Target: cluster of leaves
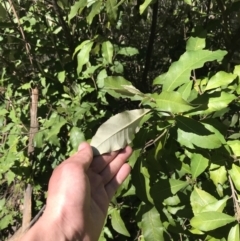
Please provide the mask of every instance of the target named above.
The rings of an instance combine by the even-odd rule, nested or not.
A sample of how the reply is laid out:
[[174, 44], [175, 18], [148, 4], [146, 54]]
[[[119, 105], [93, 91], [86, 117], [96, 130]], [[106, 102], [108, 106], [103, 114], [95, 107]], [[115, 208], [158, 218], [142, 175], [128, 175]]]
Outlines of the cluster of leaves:
[[[238, 1], [178, 1], [118, 1], [114, 0], [36, 1], [0, 0], [0, 77], [0, 94], [1, 98], [0, 121], [1, 138], [0, 155], [0, 234], [4, 239], [20, 226], [23, 184], [30, 183], [34, 186], [34, 213], [44, 205], [48, 179], [53, 168], [76, 150], [79, 143], [92, 138], [92, 145], [101, 153], [120, 148], [132, 141], [133, 133], [137, 132], [132, 144], [134, 151], [129, 161], [133, 172], [116, 194], [109, 208], [108, 216], [100, 240], [197, 240], [239, 240], [239, 229], [240, 211], [239, 202], [240, 184], [237, 178], [240, 172], [239, 161], [240, 154], [239, 127], [240, 66], [235, 64], [239, 58], [238, 45], [239, 27], [237, 23], [240, 5]], [[39, 128], [34, 140], [34, 158], [30, 160], [27, 150], [30, 126], [30, 93], [32, 89], [38, 89], [38, 116]], [[100, 124], [107, 120], [94, 136]], [[123, 111], [123, 113], [109, 119], [114, 114]]]

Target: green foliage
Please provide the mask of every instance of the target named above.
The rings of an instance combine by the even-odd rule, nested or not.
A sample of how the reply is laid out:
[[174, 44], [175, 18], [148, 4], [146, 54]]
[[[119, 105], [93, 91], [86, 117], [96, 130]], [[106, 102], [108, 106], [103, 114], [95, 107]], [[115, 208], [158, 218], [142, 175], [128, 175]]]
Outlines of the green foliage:
[[[100, 240], [202, 240], [239, 240], [240, 152], [239, 115], [240, 105], [239, 24], [240, 6], [238, 1], [140, 1], [89, 1], [85, 0], [67, 1], [15, 1], [11, 7], [7, 0], [0, 0], [0, 131], [0, 236], [4, 241], [21, 223], [21, 209], [23, 202], [23, 188], [26, 183], [31, 183], [34, 188], [34, 215], [45, 203], [48, 180], [53, 168], [77, 150], [79, 142], [87, 140], [102, 153], [121, 148], [130, 142], [134, 152], [128, 163], [132, 166], [132, 173], [120, 188], [112, 201], [106, 222]], [[31, 98], [29, 94], [33, 88], [39, 89], [38, 104], [38, 131], [34, 138], [34, 156], [33, 163], [27, 152], [30, 127], [30, 110]], [[148, 42], [152, 43], [155, 51], [150, 51]], [[158, 16], [154, 16], [156, 7]]]

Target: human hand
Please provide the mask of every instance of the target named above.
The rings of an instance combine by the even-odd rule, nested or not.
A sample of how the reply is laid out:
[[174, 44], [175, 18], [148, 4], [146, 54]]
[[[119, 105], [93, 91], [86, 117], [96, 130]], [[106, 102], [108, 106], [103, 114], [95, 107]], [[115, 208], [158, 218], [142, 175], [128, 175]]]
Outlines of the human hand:
[[[132, 151], [130, 147], [125, 148], [119, 152], [114, 152], [93, 158], [90, 144], [84, 143], [79, 146], [78, 152], [58, 166], [54, 171], [49, 182], [47, 204], [45, 212], [39, 222], [40, 230], [42, 225], [50, 223], [51, 230], [57, 232], [53, 234], [51, 239], [48, 234], [48, 240], [72, 240], [97, 241], [101, 232], [106, 216], [109, 203], [117, 189], [123, 182], [130, 173], [130, 166], [125, 163]], [[40, 240], [44, 240], [42, 235]], [[34, 241], [39, 239], [30, 239]], [[64, 235], [65, 239], [61, 239]]]

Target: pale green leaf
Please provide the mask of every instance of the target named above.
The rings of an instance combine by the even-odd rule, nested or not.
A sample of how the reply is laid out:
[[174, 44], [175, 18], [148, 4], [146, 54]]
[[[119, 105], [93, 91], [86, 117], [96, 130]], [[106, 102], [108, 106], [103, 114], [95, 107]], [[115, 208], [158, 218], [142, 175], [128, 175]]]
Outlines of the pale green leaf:
[[208, 166], [209, 164], [209, 160], [202, 155], [200, 154], [195, 153], [192, 155], [191, 162], [191, 170], [192, 178], [194, 179], [198, 177], [201, 173], [203, 173]]
[[230, 232], [229, 232], [227, 241], [238, 241], [240, 240], [240, 236], [239, 225], [238, 223], [230, 229]]
[[202, 209], [206, 206], [217, 201], [217, 199], [213, 196], [205, 191], [200, 189], [195, 186], [194, 185], [194, 190], [192, 192], [190, 197], [190, 201], [194, 215], [195, 215], [201, 212]]
[[131, 85], [122, 85], [122, 87], [130, 93], [131, 93], [135, 95], [145, 96], [144, 95], [140, 90], [139, 90], [133, 86]]
[[239, 76], [237, 77], [240, 77], [240, 65], [236, 65], [234, 68], [234, 72], [233, 73]]
[[65, 80], [65, 75], [66, 75], [65, 71], [60, 71], [62, 72], [58, 72], [58, 79], [60, 83], [63, 83]]
[[196, 134], [192, 133], [186, 132], [180, 129], [177, 130], [178, 135], [177, 139], [180, 144], [192, 149], [195, 149], [195, 145], [196, 146], [206, 149], [214, 149], [218, 148], [222, 145], [221, 141], [217, 138], [215, 134], [203, 136], [200, 136]]
[[211, 61], [218, 60], [216, 61], [221, 61], [222, 59], [227, 53], [226, 51], [222, 51], [220, 50], [216, 51], [202, 50], [199, 50], [195, 51], [188, 51], [183, 54], [178, 61], [173, 63], [170, 67], [168, 72], [164, 74], [159, 76], [154, 80], [153, 84], [162, 84], [163, 86], [163, 91], [170, 91], [175, 89], [183, 84], [188, 82], [190, 80], [191, 72], [194, 69], [201, 68], [206, 62]]
[[154, 206], [153, 208], [143, 214], [142, 219], [141, 225], [142, 235], [144, 236], [144, 240], [147, 241], [157, 241], [164, 240], [163, 234], [164, 230], [163, 224], [162, 224], [160, 215], [156, 208]]
[[103, 88], [104, 86], [104, 80], [107, 76], [107, 72], [106, 69], [104, 69], [100, 71], [97, 77], [97, 81], [96, 81], [99, 88]]
[[110, 41], [106, 41], [102, 43], [102, 55], [106, 62], [110, 64], [112, 64], [113, 52], [113, 46], [111, 42]]
[[214, 183], [217, 186], [219, 184], [223, 185], [227, 180], [227, 172], [225, 167], [223, 166], [220, 167], [220, 168], [210, 171], [210, 178]]
[[202, 231], [208, 231], [216, 229], [232, 222], [236, 220], [235, 218], [226, 214], [218, 212], [203, 212], [205, 213], [200, 213], [198, 214], [190, 220], [190, 225], [191, 223], [192, 227], [196, 228]]
[[[190, 37], [187, 42], [186, 49], [188, 51], [194, 51], [204, 49], [206, 45], [206, 40], [203, 38], [194, 37]], [[187, 1], [191, 3], [191, 0], [189, 0]]]
[[111, 221], [113, 229], [119, 233], [125, 236], [130, 237], [130, 235], [120, 215], [118, 210], [117, 209], [113, 209], [111, 215]]
[[151, 96], [156, 103], [158, 110], [163, 111], [174, 113], [180, 113], [188, 111], [194, 109], [194, 107], [192, 106], [182, 98], [180, 93], [176, 92], [169, 92], [165, 91], [159, 94], [159, 95], [155, 93], [151, 95]]
[[140, 14], [144, 14], [143, 13], [146, 9], [153, 1], [154, 0], [144, 0], [144, 3], [141, 4], [139, 10]]
[[203, 208], [201, 211], [202, 212], [214, 211], [218, 212], [222, 212], [226, 206], [226, 203], [229, 198], [227, 195], [226, 197], [222, 199], [215, 202], [209, 204], [204, 207]]
[[82, 70], [83, 65], [87, 64], [89, 61], [90, 53], [93, 43], [94, 42], [88, 42], [90, 43], [86, 43], [79, 52], [77, 56], [77, 60], [78, 64], [77, 69], [77, 74], [79, 74]]
[[185, 3], [191, 6], [192, 4], [192, 0], [184, 0]]
[[80, 52], [78, 51], [82, 49], [85, 44], [86, 46], [86, 44], [91, 42], [91, 40], [86, 40], [84, 41], [79, 45], [75, 48], [73, 55], [73, 58], [77, 52]]
[[138, 54], [139, 54], [139, 52], [136, 48], [130, 47], [121, 47], [119, 51], [118, 50], [117, 54], [127, 56], [132, 56]]
[[236, 99], [236, 96], [232, 94], [224, 92], [221, 92], [221, 96], [219, 97], [214, 97], [209, 99], [208, 105], [208, 109], [206, 111], [207, 113], [220, 110], [226, 107], [235, 99]]
[[193, 83], [192, 81], [188, 81], [188, 82], [184, 84], [180, 87], [179, 88], [177, 92], [181, 94], [182, 98], [186, 101], [187, 101], [191, 93], [192, 89]]
[[118, 11], [117, 4], [117, 0], [107, 0], [106, 3], [106, 9], [108, 17], [111, 23], [112, 22], [113, 22], [117, 20], [117, 9]]
[[229, 145], [233, 152], [235, 156], [240, 156], [240, 141], [238, 140], [231, 140], [226, 143]]
[[92, 6], [91, 10], [89, 14], [86, 19], [87, 19], [88, 24], [91, 25], [94, 17], [98, 14], [99, 14], [101, 9], [102, 1], [96, 1]]
[[240, 167], [233, 163], [232, 165], [232, 169], [228, 171], [235, 186], [238, 191], [240, 191]]
[[225, 71], [221, 71], [217, 73], [212, 77], [211, 77], [206, 86], [205, 91], [217, 88], [226, 86], [232, 82], [237, 76], [237, 75], [229, 73], [223, 72]]
[[87, 6], [87, 0], [79, 0], [75, 2], [73, 6], [71, 6], [70, 12], [68, 16], [68, 23], [69, 23], [71, 19], [75, 17], [80, 11], [81, 10], [85, 7]]
[[131, 82], [127, 81], [127, 80], [120, 76], [109, 76], [104, 79], [104, 89], [108, 91], [108, 93], [116, 98], [122, 97], [125, 96], [132, 99], [133, 100], [140, 100], [143, 98], [139, 96], [141, 96], [145, 95], [142, 93], [137, 89], [133, 86], [132, 86]]
[[151, 110], [148, 109], [135, 109], [137, 110], [125, 111], [112, 117], [100, 126], [95, 135], [91, 140], [91, 144], [95, 150], [95, 154], [101, 154], [106, 153], [124, 148], [127, 144], [131, 143], [135, 133], [138, 131], [138, 126], [143, 116]]
[[2, 230], [6, 228], [10, 225], [12, 224], [13, 220], [13, 215], [11, 214], [7, 214], [7, 215], [2, 218], [1, 217], [0, 224], [0, 230]]
[[76, 127], [72, 127], [71, 132], [70, 130], [70, 135], [69, 139], [71, 144], [75, 151], [76, 150], [77, 150], [80, 143], [85, 141], [85, 137], [83, 132], [78, 128]]

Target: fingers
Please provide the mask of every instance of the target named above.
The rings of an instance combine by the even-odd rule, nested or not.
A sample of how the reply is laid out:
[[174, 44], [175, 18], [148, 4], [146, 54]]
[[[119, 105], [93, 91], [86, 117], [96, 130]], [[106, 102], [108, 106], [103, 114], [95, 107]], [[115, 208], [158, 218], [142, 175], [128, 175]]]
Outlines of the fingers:
[[105, 187], [106, 192], [108, 196], [109, 200], [111, 200], [114, 195], [119, 187], [124, 181], [130, 173], [131, 169], [130, 165], [126, 163], [120, 168], [120, 170], [118, 172]]
[[121, 150], [115, 158], [104, 168], [100, 174], [102, 177], [104, 185], [106, 185], [119, 171], [126, 161], [130, 156], [132, 152], [132, 151], [131, 147], [127, 146], [125, 149]]
[[109, 153], [94, 157], [93, 161], [92, 162], [91, 167], [92, 171], [96, 173], [100, 173], [113, 159], [117, 156], [118, 152], [119, 151], [117, 151]]

